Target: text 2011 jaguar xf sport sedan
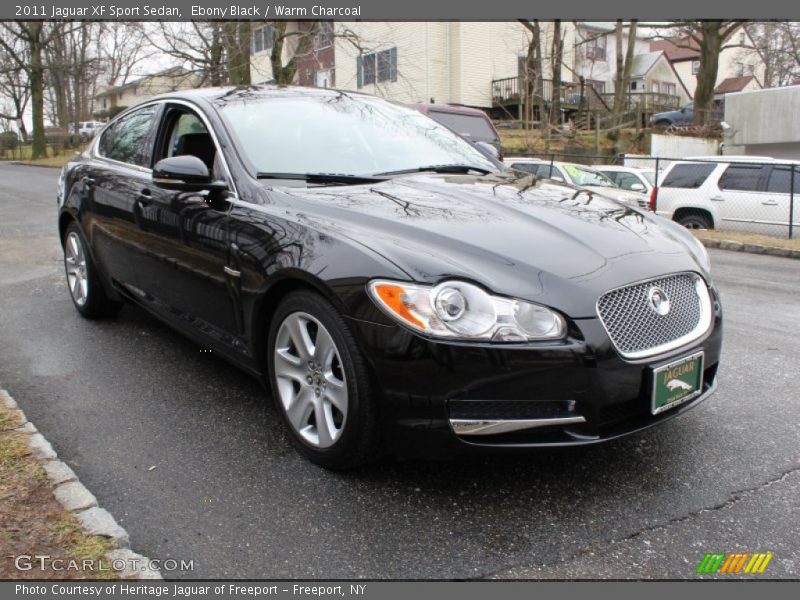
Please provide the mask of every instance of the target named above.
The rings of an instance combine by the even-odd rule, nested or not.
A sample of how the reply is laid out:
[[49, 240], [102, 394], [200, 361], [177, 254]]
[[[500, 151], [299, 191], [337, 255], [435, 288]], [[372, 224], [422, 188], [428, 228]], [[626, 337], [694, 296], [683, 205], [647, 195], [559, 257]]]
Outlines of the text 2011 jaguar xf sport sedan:
[[683, 227], [591, 192], [516, 172], [500, 172], [471, 144], [414, 110], [365, 95], [319, 89], [252, 87], [193, 91], [158, 96], [119, 115], [101, 131], [90, 148], [63, 169], [58, 193], [59, 221], [68, 285], [76, 309], [87, 318], [115, 313], [122, 300], [132, 301], [266, 382], [298, 448], [313, 461], [331, 468], [353, 467], [378, 456], [381, 449], [404, 455], [449, 456], [466, 452], [594, 443], [644, 428], [694, 407], [715, 389], [721, 342], [721, 310], [703, 247]]

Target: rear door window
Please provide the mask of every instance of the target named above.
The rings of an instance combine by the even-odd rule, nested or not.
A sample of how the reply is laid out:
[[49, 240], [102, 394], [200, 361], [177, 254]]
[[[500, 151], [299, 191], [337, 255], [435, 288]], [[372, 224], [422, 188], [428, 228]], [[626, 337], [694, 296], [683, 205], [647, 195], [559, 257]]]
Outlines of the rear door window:
[[717, 165], [708, 163], [682, 163], [674, 166], [665, 177], [660, 187], [665, 187], [695, 189], [701, 187], [711, 173], [713, 172]]
[[769, 167], [760, 165], [729, 165], [718, 181], [720, 190], [739, 191], [758, 191], [761, 189], [759, 182], [762, 174], [766, 175], [766, 172]]
[[143, 167], [149, 167], [151, 152], [150, 135], [154, 122], [158, 107], [151, 105], [128, 114], [121, 118], [104, 132], [100, 140], [99, 149], [100, 155], [113, 160]]
[[[767, 191], [773, 193], [789, 194], [791, 186], [791, 168], [787, 166], [776, 166], [772, 168], [767, 185]], [[794, 166], [794, 195], [800, 194], [800, 166]]]

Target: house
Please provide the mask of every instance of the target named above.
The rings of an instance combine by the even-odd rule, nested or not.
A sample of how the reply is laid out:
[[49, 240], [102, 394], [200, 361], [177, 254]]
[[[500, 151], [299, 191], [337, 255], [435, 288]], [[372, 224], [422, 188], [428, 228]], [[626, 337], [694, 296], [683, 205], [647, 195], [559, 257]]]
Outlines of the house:
[[94, 101], [95, 113], [106, 113], [114, 107], [128, 107], [143, 101], [152, 96], [167, 92], [196, 87], [199, 83], [197, 75], [181, 67], [173, 67], [119, 86], [106, 87], [94, 95]]
[[[727, 80], [736, 79], [740, 81], [726, 83], [723, 89], [742, 85], [745, 77], [750, 78], [742, 89], [729, 91], [742, 91], [746, 89], [760, 89], [764, 80], [766, 67], [762, 57], [744, 26], [731, 33], [720, 54], [717, 79], [715, 84], [717, 88]], [[651, 51], [663, 51], [666, 55], [688, 91], [689, 95], [693, 98], [697, 83], [697, 76], [700, 66], [700, 54], [697, 42], [690, 37], [677, 37], [654, 41], [650, 45]], [[725, 91], [717, 91], [719, 95]]]
[[[528, 32], [519, 22], [337, 22], [322, 27], [315, 37], [312, 50], [297, 59], [298, 69], [295, 83], [361, 91], [405, 103], [430, 102], [459, 104], [487, 109], [494, 105], [493, 81], [507, 78], [518, 81], [521, 61], [527, 53]], [[251, 78], [254, 82], [270, 81], [272, 77], [270, 57], [274, 36], [268, 24], [253, 30]], [[561, 77], [565, 80], [571, 80], [572, 43], [568, 43]], [[292, 32], [308, 26], [305, 22], [295, 22], [288, 25]], [[552, 35], [552, 24], [543, 23], [545, 37]], [[284, 48], [284, 62], [295, 50]], [[286, 39], [296, 44], [298, 36]]]
[[[634, 55], [627, 92], [628, 109], [641, 109], [647, 112], [674, 109], [688, 101], [691, 96], [663, 51], [651, 51], [650, 43], [645, 34], [638, 34], [634, 40]], [[613, 102], [617, 72], [617, 45], [615, 24], [603, 22], [579, 22], [576, 34], [575, 71], [578, 77], [583, 77], [587, 87], [591, 89], [610, 106]], [[628, 28], [624, 26], [621, 53], [625, 56], [630, 42]]]

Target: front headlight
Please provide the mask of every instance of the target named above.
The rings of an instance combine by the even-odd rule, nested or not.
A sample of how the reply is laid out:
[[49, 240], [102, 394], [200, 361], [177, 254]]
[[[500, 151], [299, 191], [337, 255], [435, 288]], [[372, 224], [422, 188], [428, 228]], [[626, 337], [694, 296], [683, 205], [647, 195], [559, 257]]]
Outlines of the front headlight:
[[549, 308], [525, 301], [490, 295], [478, 286], [462, 281], [447, 281], [435, 286], [383, 280], [376, 280], [369, 283], [368, 288], [370, 295], [389, 316], [404, 325], [420, 333], [434, 337], [442, 338], [499, 342], [517, 342], [562, 339], [566, 333], [566, 322], [562, 316]]

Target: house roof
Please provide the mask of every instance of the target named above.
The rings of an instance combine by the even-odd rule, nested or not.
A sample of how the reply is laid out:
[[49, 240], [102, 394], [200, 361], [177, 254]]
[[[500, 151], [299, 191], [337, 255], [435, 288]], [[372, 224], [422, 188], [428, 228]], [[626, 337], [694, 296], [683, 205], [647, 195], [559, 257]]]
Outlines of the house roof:
[[177, 77], [188, 76], [190, 72], [182, 67], [178, 66], [168, 68], [153, 74], [147, 75], [122, 85], [109, 87], [95, 94], [95, 98], [120, 93], [124, 90], [133, 88], [157, 77], [166, 77], [170, 76]]
[[718, 94], [737, 92], [743, 91], [750, 82], [754, 80], [754, 78], [751, 74], [750, 76], [732, 77], [724, 79], [715, 89], [715, 93]]
[[688, 60], [693, 60], [699, 58], [699, 47], [696, 41], [688, 37], [674, 38], [659, 40], [651, 42], [650, 47], [651, 51], [663, 51], [668, 59], [672, 62], [676, 62]]
[[634, 55], [631, 67], [631, 78], [638, 78], [645, 77], [652, 68], [664, 54], [662, 51], [653, 51]]

